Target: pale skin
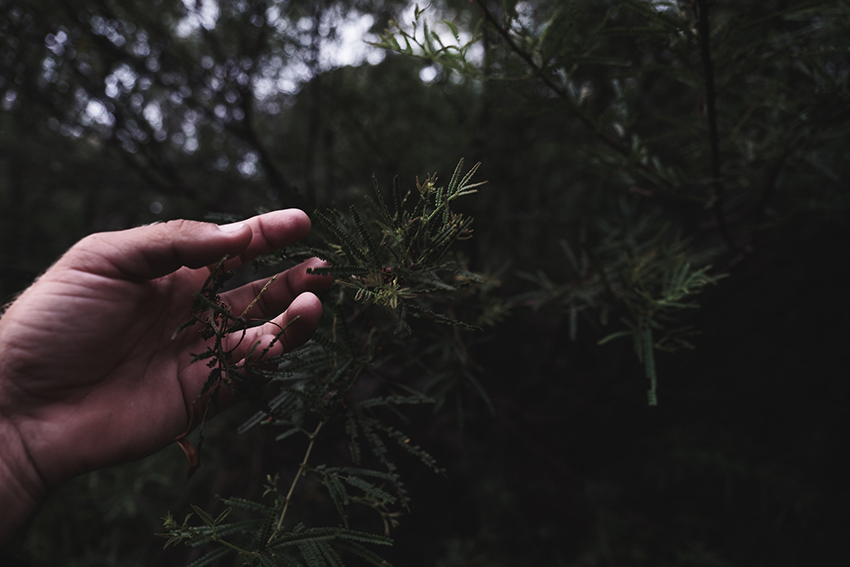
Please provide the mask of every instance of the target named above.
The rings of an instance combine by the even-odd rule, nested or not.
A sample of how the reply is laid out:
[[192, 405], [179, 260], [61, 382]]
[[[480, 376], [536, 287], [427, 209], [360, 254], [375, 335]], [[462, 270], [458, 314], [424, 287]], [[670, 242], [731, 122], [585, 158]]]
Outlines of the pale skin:
[[[198, 398], [210, 370], [203, 364], [191, 364], [191, 355], [207, 348], [197, 325], [172, 338], [173, 333], [189, 316], [193, 295], [199, 291], [217, 262], [227, 254], [232, 269], [266, 252], [292, 244], [310, 231], [310, 219], [300, 210], [290, 209], [264, 214], [227, 227], [191, 221], [175, 221], [109, 233], [96, 233], [78, 242], [11, 305], [0, 320], [0, 543], [9, 543], [51, 491], [73, 477], [100, 468], [149, 456], [185, 434], [203, 402]], [[323, 265], [315, 258], [279, 274], [245, 317], [271, 321], [227, 337], [233, 364], [245, 364], [245, 357], [275, 356], [304, 344], [316, 329], [323, 308], [315, 294], [330, 285], [330, 278], [306, 274], [308, 268]], [[235, 314], [242, 314], [268, 280], [259, 280], [220, 295]]]

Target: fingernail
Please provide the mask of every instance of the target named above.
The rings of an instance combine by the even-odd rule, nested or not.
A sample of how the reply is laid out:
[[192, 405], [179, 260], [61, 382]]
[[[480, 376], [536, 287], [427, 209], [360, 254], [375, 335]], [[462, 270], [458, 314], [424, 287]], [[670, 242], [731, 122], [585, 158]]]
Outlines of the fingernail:
[[239, 222], [223, 225], [219, 225], [219, 229], [227, 233], [231, 232], [235, 232], [239, 230], [245, 226], [245, 222]]

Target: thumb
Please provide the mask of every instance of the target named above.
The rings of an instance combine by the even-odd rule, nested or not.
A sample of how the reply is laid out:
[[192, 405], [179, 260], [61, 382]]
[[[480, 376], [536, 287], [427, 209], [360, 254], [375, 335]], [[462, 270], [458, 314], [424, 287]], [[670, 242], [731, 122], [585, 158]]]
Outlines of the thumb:
[[252, 239], [252, 231], [246, 223], [237, 223], [221, 226], [209, 223], [186, 220], [175, 220], [121, 231], [92, 234], [79, 242], [57, 263], [57, 267], [70, 267], [117, 279], [146, 280], [158, 278], [174, 272], [181, 267], [198, 268], [217, 263], [226, 255], [232, 257], [237, 255], [247, 248]]

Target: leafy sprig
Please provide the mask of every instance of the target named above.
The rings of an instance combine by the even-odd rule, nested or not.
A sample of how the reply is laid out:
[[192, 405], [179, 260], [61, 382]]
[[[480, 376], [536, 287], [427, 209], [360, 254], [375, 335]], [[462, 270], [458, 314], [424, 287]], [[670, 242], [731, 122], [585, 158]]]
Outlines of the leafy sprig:
[[[366, 545], [390, 545], [389, 536], [411, 501], [396, 462], [397, 454], [408, 454], [438, 473], [445, 473], [432, 456], [394, 423], [402, 407], [436, 401], [396, 379], [383, 378], [382, 368], [394, 364], [416, 335], [411, 332], [429, 323], [450, 324], [457, 329], [477, 328], [456, 318], [451, 308], [454, 297], [472, 290], [485, 279], [469, 271], [451, 252], [452, 245], [471, 236], [472, 219], [452, 209], [458, 198], [475, 193], [482, 184], [471, 181], [478, 164], [464, 173], [462, 159], [445, 187], [438, 184], [436, 175], [430, 175], [402, 195], [398, 180], [394, 180], [390, 207], [375, 182], [375, 196], [363, 210], [352, 206], [346, 215], [334, 210], [315, 213], [321, 245], [270, 254], [258, 261], [265, 268], [276, 266], [295, 256], [310, 255], [325, 259], [327, 266], [311, 270], [317, 274], [333, 274], [336, 279], [324, 325], [304, 348], [275, 357], [264, 357], [264, 365], [248, 369], [232, 365], [225, 344], [228, 333], [243, 333], [249, 322], [232, 312], [217, 292], [230, 275], [222, 271], [223, 260], [196, 297], [190, 319], [179, 331], [199, 325], [210, 346], [194, 357], [212, 368], [205, 390], [214, 395], [223, 385], [251, 388], [259, 411], [238, 429], [242, 434], [257, 426], [275, 429], [274, 442], [288, 443], [299, 437], [307, 442], [302, 459], [286, 490], [279, 489], [279, 477], [268, 478], [264, 502], [233, 498], [223, 499], [228, 511], [215, 518], [197, 506], [180, 524], [170, 514], [164, 521], [166, 544], [213, 545], [213, 549], [192, 565], [206, 565], [229, 554], [237, 554], [249, 565], [343, 565], [346, 557], [353, 555], [377, 565], [389, 565]], [[322, 483], [341, 520], [338, 526], [306, 527], [296, 517], [298, 492], [305, 482]], [[317, 448], [332, 429], [349, 437], [350, 463], [313, 463]], [[370, 508], [380, 518], [385, 533], [378, 535], [351, 529], [351, 506]], [[377, 380], [379, 387], [366, 396], [359, 383]], [[231, 508], [250, 517], [227, 522]]]

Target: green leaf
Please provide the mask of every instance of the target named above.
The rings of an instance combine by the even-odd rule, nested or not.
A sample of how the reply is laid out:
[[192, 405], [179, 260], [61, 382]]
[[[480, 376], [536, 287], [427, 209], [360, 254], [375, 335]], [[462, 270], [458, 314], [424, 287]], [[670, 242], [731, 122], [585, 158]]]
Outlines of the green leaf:
[[211, 551], [188, 565], [187, 567], [203, 567], [209, 565], [215, 561], [224, 557], [234, 551], [229, 548], [225, 547], [220, 547]]
[[300, 433], [306, 433], [300, 427], [294, 427], [296, 428], [291, 428], [283, 433], [280, 434], [275, 437], [275, 441], [281, 441], [295, 434]]
[[319, 549], [327, 561], [330, 567], [344, 567], [344, 563], [339, 555], [330, 545], [326, 545], [320, 544]]
[[278, 549], [284, 547], [296, 547], [302, 550], [302, 546], [307, 543], [333, 540], [338, 538], [335, 534], [330, 533], [319, 535], [315, 535], [312, 530], [308, 530], [304, 533], [292, 534], [276, 537], [269, 546], [270, 549]]
[[302, 554], [308, 567], [327, 567], [327, 564], [317, 544], [311, 541], [301, 543], [298, 547]]
[[358, 441], [358, 430], [355, 418], [353, 414], [349, 414], [346, 424], [346, 431], [349, 437], [349, 447], [352, 460], [355, 464], [359, 464], [361, 460], [361, 450]]
[[259, 555], [261, 564], [265, 567], [279, 567], [282, 565], [289, 567], [303, 567], [303, 564], [290, 554], [280, 550], [276, 550], [273, 554], [269, 551], [265, 551]]
[[396, 498], [390, 494], [374, 485], [362, 479], [355, 476], [347, 476], [342, 478], [348, 484], [361, 490], [367, 495], [389, 503], [395, 503]]
[[340, 229], [337, 223], [319, 211], [314, 211], [314, 217], [320, 222], [321, 226], [331, 233], [337, 239], [337, 243], [352, 263], [359, 266], [368, 263], [366, 257], [349, 234]]
[[470, 373], [464, 373], [465, 377], [485, 404], [491, 417], [496, 417], [496, 411], [492, 401], [489, 395], [484, 387], [477, 378]]
[[229, 507], [223, 511], [215, 520], [214, 523], [217, 525], [221, 525], [223, 522], [229, 515], [232, 511], [232, 508]]
[[348, 518], [345, 507], [350, 502], [344, 486], [336, 475], [327, 475], [325, 478], [325, 484], [328, 490], [332, 500], [336, 508], [346, 527], [348, 526]]
[[355, 542], [368, 543], [377, 545], [390, 546], [393, 544], [393, 540], [388, 537], [376, 534], [349, 529], [338, 529], [337, 531], [341, 539], [348, 541]]
[[652, 330], [649, 326], [645, 326], [642, 332], [642, 336], [641, 340], [643, 348], [643, 356], [647, 378], [650, 380], [650, 387], [647, 393], [648, 397], [648, 405], [653, 406], [658, 406], [657, 393], [657, 378], [655, 366], [654, 345]]
[[193, 504], [189, 504], [192, 508], [206, 525], [211, 527], [215, 525], [215, 522], [211, 516], [205, 511], [201, 508]]
[[396, 475], [381, 471], [351, 467], [344, 467], [339, 470], [344, 473], [349, 474], [378, 478], [393, 482], [396, 480]]
[[361, 238], [366, 245], [369, 258], [376, 267], [381, 265], [378, 255], [378, 249], [370, 233], [361, 218], [356, 208], [352, 204], [350, 211], [353, 219]]
[[444, 19], [440, 21], [447, 25], [451, 31], [452, 34], [457, 42], [460, 43], [459, 31], [457, 27], [453, 22], [449, 20]]
[[276, 524], [278, 517], [284, 505], [283, 499], [282, 497], [275, 501], [275, 506], [268, 509], [262, 521], [261, 527], [258, 531], [253, 544], [256, 547], [264, 547], [268, 541]]
[[340, 542], [338, 545], [339, 548], [346, 550], [364, 559], [371, 564], [380, 567], [393, 567], [389, 562], [370, 550], [355, 542]]
[[597, 346], [601, 346], [617, 338], [628, 336], [632, 336], [634, 334], [633, 331], [617, 331], [619, 332], [612, 333], [597, 342]]

